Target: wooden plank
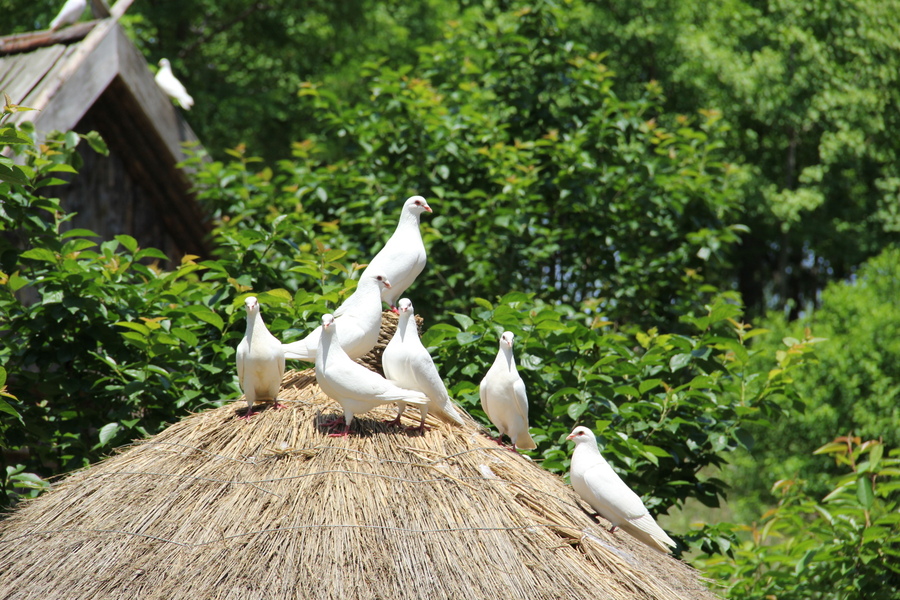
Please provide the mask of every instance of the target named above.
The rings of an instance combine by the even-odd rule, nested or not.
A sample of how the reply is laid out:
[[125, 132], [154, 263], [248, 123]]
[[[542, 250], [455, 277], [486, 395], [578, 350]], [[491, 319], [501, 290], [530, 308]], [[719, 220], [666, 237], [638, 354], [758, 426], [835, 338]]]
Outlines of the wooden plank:
[[[73, 46], [75, 49], [63, 67], [32, 101], [32, 108], [43, 110], [60, 89], [79, 71], [84, 60], [93, 53], [113, 29], [117, 25], [117, 21], [134, 0], [119, 0], [111, 10], [112, 16], [102, 21], [90, 31], [81, 43]], [[18, 113], [19, 115], [28, 113]]]
[[22, 54], [0, 58], [0, 91], [9, 94], [13, 102], [26, 106], [25, 99], [39, 91], [40, 84], [45, 81], [47, 75], [66, 54], [66, 46], [58, 45], [40, 49], [28, 54]]
[[182, 252], [206, 256], [210, 254], [207, 239], [210, 230], [207, 219], [194, 199], [190, 191], [190, 183], [184, 173], [175, 167], [173, 157], [163, 150], [159, 131], [140, 108], [139, 101], [121, 79], [116, 79], [95, 107], [105, 115], [101, 131], [111, 149], [116, 148], [128, 172], [148, 193], [162, 221]]
[[[99, 43], [91, 54], [82, 58], [79, 63], [79, 69], [62, 85], [56, 88], [56, 92], [43, 106], [39, 113], [21, 113], [27, 116], [34, 122], [36, 129], [41, 131], [66, 130], [74, 127], [117, 75], [118, 61], [116, 55], [116, 41], [114, 36], [106, 35]], [[30, 106], [41, 105], [40, 96], [46, 92], [46, 87], [32, 100], [29, 96]], [[60, 75], [47, 74], [48, 86], [53, 86]], [[69, 57], [61, 71], [65, 71], [73, 58]]]
[[76, 23], [57, 31], [46, 30], [16, 34], [0, 37], [0, 55], [25, 52], [29, 52], [37, 48], [59, 44], [66, 44], [83, 39], [100, 21], [99, 20]]
[[173, 162], [179, 162], [185, 158], [182, 146], [183, 142], [197, 142], [198, 139], [179, 111], [165, 93], [159, 88], [142, 54], [127, 38], [122, 29], [117, 32], [120, 62], [119, 71], [122, 81], [132, 96], [138, 103], [140, 111], [145, 114], [155, 130], [159, 133], [166, 152], [171, 156]]

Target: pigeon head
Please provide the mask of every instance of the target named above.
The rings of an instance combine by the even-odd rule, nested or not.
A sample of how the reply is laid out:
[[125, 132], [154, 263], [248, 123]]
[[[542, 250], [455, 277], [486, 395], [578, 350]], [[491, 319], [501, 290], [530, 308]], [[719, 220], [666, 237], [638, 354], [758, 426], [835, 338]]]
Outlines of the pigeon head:
[[386, 276], [382, 272], [377, 272], [373, 274], [372, 273], [371, 277], [376, 283], [384, 288], [390, 289], [392, 287], [390, 282]]
[[501, 335], [500, 341], [501, 349], [505, 346], [511, 349], [513, 346], [515, 336], [512, 332], [506, 331]]
[[162, 58], [158, 63], [159, 67], [165, 69], [170, 69], [171, 67], [170, 62], [167, 58]]
[[322, 324], [323, 330], [333, 330], [334, 328], [335, 320], [332, 314], [325, 314], [322, 318]]
[[405, 201], [404, 209], [408, 210], [414, 214], [418, 215], [424, 212], [433, 212], [424, 197], [420, 196], [412, 196]]
[[408, 312], [412, 312], [413, 308], [412, 302], [408, 298], [403, 298], [399, 300], [397, 307], [400, 313]]
[[245, 308], [248, 313], [251, 313], [259, 310], [259, 304], [257, 298], [252, 296], [248, 296], [244, 302]]
[[569, 436], [565, 439], [574, 441], [577, 445], [581, 443], [592, 443], [596, 444], [596, 439], [592, 431], [586, 427], [582, 426], [575, 427]]

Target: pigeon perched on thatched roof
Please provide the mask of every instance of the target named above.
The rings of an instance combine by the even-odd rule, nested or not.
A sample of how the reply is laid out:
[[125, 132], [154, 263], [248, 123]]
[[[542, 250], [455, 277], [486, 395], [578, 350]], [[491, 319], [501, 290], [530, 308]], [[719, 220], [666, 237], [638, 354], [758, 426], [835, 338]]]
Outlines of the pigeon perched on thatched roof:
[[[250, 421], [242, 420], [243, 400], [193, 415], [105, 460], [66, 478], [45, 495], [23, 504], [0, 522], [0, 598], [90, 600], [199, 600], [293, 600], [299, 597], [316, 600], [459, 598], [470, 600], [601, 598], [612, 600], [716, 600], [694, 570], [675, 558], [654, 551], [632, 537], [611, 534], [593, 519], [564, 480], [490, 440], [465, 411], [463, 428], [430, 417], [424, 435], [385, 424], [394, 409], [382, 407], [358, 418], [360, 436], [331, 438], [323, 424], [342, 409], [318, 387], [312, 370], [286, 372], [279, 397], [287, 409], [263, 411]], [[386, 328], [396, 325], [393, 313], [385, 313]]]
[[513, 350], [514, 334], [507, 331], [501, 335], [498, 352], [492, 365], [481, 382], [479, 390], [482, 407], [490, 420], [498, 428], [501, 438], [504, 434], [511, 439], [514, 449], [533, 449], [537, 446], [529, 434], [528, 405], [526, 389], [523, 381], [517, 371]]

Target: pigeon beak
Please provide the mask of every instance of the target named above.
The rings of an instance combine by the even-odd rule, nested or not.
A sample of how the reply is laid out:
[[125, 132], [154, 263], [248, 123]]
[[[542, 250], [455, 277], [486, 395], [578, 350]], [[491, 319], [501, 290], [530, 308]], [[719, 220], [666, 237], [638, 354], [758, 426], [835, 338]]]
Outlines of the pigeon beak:
[[392, 287], [390, 283], [389, 282], [385, 280], [383, 283], [384, 283], [385, 288], [389, 289]]
[[573, 440], [575, 438], [575, 434], [571, 434], [566, 437], [566, 440]]
[[433, 211], [431, 207], [429, 205], [425, 204], [423, 209], [430, 213], [433, 213]]

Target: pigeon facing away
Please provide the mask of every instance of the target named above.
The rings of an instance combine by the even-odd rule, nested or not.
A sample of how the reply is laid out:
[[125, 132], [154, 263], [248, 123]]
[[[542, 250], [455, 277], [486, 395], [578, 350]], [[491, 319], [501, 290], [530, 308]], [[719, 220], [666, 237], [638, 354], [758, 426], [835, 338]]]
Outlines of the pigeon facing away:
[[537, 446], [529, 434], [528, 415], [528, 403], [525, 385], [518, 373], [512, 349], [514, 336], [511, 332], [507, 331], [502, 334], [499, 344], [499, 350], [494, 362], [480, 384], [481, 406], [493, 424], [498, 428], [500, 435], [507, 435], [512, 441], [514, 449], [533, 449]]
[[[386, 378], [403, 387], [422, 392], [428, 397], [429, 403], [421, 408], [421, 422], [418, 429], [423, 432], [426, 415], [431, 411], [445, 421], [462, 425], [463, 421], [452, 401], [429, 353], [420, 340], [414, 316], [413, 305], [409, 299], [403, 298], [398, 302], [399, 318], [397, 330], [385, 348], [382, 358], [382, 364]], [[406, 403], [398, 402], [398, 413], [394, 423], [399, 424], [400, 418], [406, 407]]]
[[188, 93], [185, 87], [175, 76], [172, 71], [170, 61], [164, 58], [158, 62], [160, 68], [155, 76], [155, 80], [158, 85], [168, 96], [172, 98], [185, 110], [190, 110], [194, 103], [193, 99]]
[[667, 554], [676, 544], [655, 521], [646, 508], [638, 495], [630, 489], [600, 454], [595, 436], [591, 430], [585, 427], [579, 426], [566, 439], [574, 441], [575, 445], [570, 468], [570, 480], [575, 492], [598, 513], [612, 523], [611, 533], [619, 527], [653, 549]]
[[[383, 273], [367, 270], [360, 278], [356, 289], [334, 313], [334, 317], [340, 325], [339, 339], [342, 347], [352, 360], [365, 355], [373, 349], [377, 342], [381, 327], [382, 313], [381, 295], [383, 290], [391, 288], [391, 283]], [[322, 328], [320, 325], [303, 339], [282, 345], [285, 358], [302, 360], [315, 362]]]
[[[321, 389], [330, 397], [340, 403], [344, 412], [342, 432], [330, 433], [330, 437], [342, 437], [348, 435], [351, 423], [355, 414], [366, 412], [383, 404], [395, 402], [404, 402], [421, 406], [427, 404], [428, 398], [420, 392], [401, 388], [376, 373], [353, 361], [341, 347], [337, 330], [340, 326], [331, 314], [325, 314], [322, 319], [322, 331], [316, 356], [315, 367], [316, 380]], [[328, 424], [333, 425], [340, 423], [339, 419]]]
[[243, 418], [250, 418], [253, 413], [253, 407], [256, 400], [272, 400], [278, 408], [277, 397], [285, 369], [285, 361], [280, 341], [268, 331], [260, 312], [260, 306], [256, 298], [251, 296], [245, 299], [245, 307], [247, 314], [247, 322], [245, 335], [238, 346], [236, 356], [238, 377], [248, 405], [247, 413]]
[[66, 25], [70, 25], [76, 23], [80, 18], [87, 6], [87, 0], [67, 0], [60, 11], [50, 23], [50, 30], [54, 31]]
[[396, 312], [396, 302], [422, 271], [426, 263], [426, 253], [419, 226], [420, 217], [423, 212], [433, 212], [423, 196], [412, 196], [405, 201], [396, 229], [385, 245], [370, 262], [363, 274], [376, 271], [386, 274], [392, 284], [390, 290], [382, 292], [382, 299]]

